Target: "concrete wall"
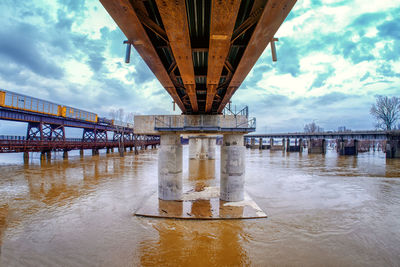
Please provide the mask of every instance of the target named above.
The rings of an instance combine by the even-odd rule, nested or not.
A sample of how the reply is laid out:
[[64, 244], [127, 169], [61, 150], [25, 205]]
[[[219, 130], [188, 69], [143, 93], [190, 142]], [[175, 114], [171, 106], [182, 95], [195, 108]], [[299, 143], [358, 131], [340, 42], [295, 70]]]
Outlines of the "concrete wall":
[[199, 126], [205, 126], [227, 128], [247, 128], [247, 119], [245, 116], [221, 115], [138, 115], [134, 117], [134, 132], [137, 134], [159, 134], [159, 132], [154, 130], [155, 126], [160, 127], [172, 127], [181, 128], [185, 126], [190, 126], [194, 127]]

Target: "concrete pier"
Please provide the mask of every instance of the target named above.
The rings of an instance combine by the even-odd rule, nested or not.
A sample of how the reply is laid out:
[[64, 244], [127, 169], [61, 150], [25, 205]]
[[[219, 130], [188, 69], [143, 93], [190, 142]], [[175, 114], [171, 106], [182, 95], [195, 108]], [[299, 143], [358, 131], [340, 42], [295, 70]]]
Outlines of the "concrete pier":
[[63, 159], [68, 159], [68, 150], [64, 150], [63, 153]]
[[388, 139], [386, 142], [386, 158], [400, 158], [400, 133], [394, 134], [390, 134]]
[[337, 141], [337, 150], [340, 156], [341, 155], [357, 155], [358, 153], [358, 140], [354, 139], [350, 140], [346, 140], [340, 139], [338, 140]]
[[302, 138], [298, 139], [296, 137], [294, 146], [293, 147], [290, 143], [290, 139], [288, 138], [287, 137], [286, 144], [286, 152], [302, 152], [303, 150], [303, 146], [302, 148], [303, 142]]
[[216, 139], [215, 137], [201, 136], [190, 136], [189, 139], [189, 159], [215, 159], [215, 151]]
[[309, 139], [308, 142], [308, 153], [311, 154], [325, 154], [326, 152], [326, 143], [325, 139]]
[[170, 133], [172, 134], [162, 134], [160, 137], [160, 147], [158, 155], [158, 195], [159, 199], [166, 200], [180, 200], [182, 193], [182, 146], [180, 140], [180, 136], [177, 134]]
[[245, 168], [245, 148], [243, 142], [243, 135], [239, 134], [224, 134], [223, 139], [223, 143], [221, 149], [221, 161], [220, 190], [220, 199], [226, 201], [242, 201], [244, 198]]
[[23, 156], [24, 163], [28, 163], [29, 161], [29, 152], [25, 152], [24, 151]]
[[84, 155], [84, 150], [82, 149], [80, 149], [80, 157], [83, 157]]

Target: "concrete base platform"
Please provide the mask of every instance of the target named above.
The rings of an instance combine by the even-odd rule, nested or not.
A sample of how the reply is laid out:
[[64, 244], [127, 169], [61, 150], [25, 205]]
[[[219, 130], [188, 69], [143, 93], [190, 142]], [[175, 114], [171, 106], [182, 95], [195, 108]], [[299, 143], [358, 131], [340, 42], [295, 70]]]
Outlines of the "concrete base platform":
[[184, 192], [180, 201], [168, 201], [158, 199], [158, 194], [154, 193], [135, 213], [136, 216], [152, 217], [157, 218], [193, 219], [197, 220], [234, 219], [247, 219], [266, 218], [267, 216], [253, 200], [245, 193], [245, 198], [243, 201], [235, 202], [231, 202], [221, 201], [219, 198], [219, 187], [204, 187], [202, 188], [197, 188]]

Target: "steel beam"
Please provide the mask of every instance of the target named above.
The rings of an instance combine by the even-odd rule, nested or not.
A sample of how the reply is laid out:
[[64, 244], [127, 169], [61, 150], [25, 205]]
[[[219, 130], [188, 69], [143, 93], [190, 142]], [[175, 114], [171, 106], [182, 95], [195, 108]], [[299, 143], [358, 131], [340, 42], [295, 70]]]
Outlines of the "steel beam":
[[185, 0], [156, 0], [159, 12], [161, 16], [164, 27], [167, 34], [170, 46], [179, 70], [183, 81], [184, 86], [189, 97], [193, 112], [198, 113], [198, 108], [196, 92], [196, 88], [191, 45], [187, 17]]
[[275, 34], [295, 4], [297, 0], [269, 0], [266, 5], [246, 48], [237, 68], [231, 80], [224, 97], [217, 111], [220, 113], [251, 70], [264, 50], [273, 38]]
[[223, 67], [230, 48], [231, 39], [241, 1], [237, 0], [227, 1], [213, 0], [211, 7], [211, 16], [209, 48], [207, 76], [207, 92], [205, 113], [211, 112], [213, 101], [216, 93], [216, 89], [219, 83]]
[[[156, 76], [162, 85], [172, 97], [184, 113], [186, 109], [178, 95], [175, 87], [163, 65], [161, 60], [158, 55], [141, 22], [136, 13], [129, 0], [100, 0], [101, 3], [123, 32], [149, 67]], [[151, 27], [155, 24], [150, 25], [151, 23], [147, 20], [147, 27]]]

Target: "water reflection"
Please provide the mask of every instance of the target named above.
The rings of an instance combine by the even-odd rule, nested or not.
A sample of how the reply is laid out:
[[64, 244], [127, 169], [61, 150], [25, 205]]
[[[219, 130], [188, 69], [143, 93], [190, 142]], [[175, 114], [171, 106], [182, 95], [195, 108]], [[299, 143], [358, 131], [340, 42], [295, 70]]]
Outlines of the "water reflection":
[[[145, 153], [137, 156], [129, 153], [123, 159], [116, 154], [61, 160], [46, 161], [39, 164], [23, 164], [22, 160], [17, 164], [0, 166], [0, 266], [52, 266], [56, 265], [77, 266], [169, 266], [187, 265], [194, 266], [290, 265], [319, 266], [324, 264], [342, 266], [356, 265], [395, 266], [400, 262], [400, 232], [399, 228], [400, 208], [400, 159], [386, 160], [382, 152], [360, 153], [357, 158], [352, 156], [342, 157], [331, 151], [324, 155], [314, 155], [247, 149], [246, 190], [262, 209], [268, 213], [269, 218], [255, 221], [193, 221], [154, 219], [131, 216], [134, 212], [157, 188], [157, 153]], [[218, 185], [218, 157], [217, 160], [186, 162], [186, 169], [193, 173], [185, 178], [185, 185], [198, 192], [209, 186]], [[198, 199], [186, 207], [178, 202], [174, 208], [176, 214], [190, 214], [207, 217], [215, 212], [224, 213], [220, 208], [225, 203]], [[160, 213], [166, 207], [156, 200]]]
[[189, 159], [189, 179], [192, 180], [206, 180], [215, 179], [215, 160], [213, 159]]
[[241, 235], [243, 231], [243, 226], [241, 221], [187, 221], [183, 223], [173, 220], [156, 220], [152, 226], [156, 233], [156, 237], [151, 239], [146, 239], [140, 242], [140, 264], [143, 266], [241, 266], [251, 264], [246, 249], [242, 246], [243, 242]]

